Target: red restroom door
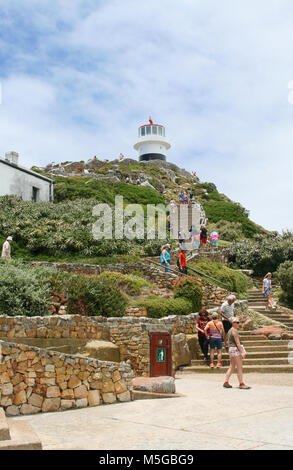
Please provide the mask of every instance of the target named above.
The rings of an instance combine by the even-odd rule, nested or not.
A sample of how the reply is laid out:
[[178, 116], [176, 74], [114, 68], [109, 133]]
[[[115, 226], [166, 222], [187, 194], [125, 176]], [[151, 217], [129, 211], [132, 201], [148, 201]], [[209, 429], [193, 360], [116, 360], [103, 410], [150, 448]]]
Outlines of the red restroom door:
[[172, 376], [172, 351], [171, 334], [166, 332], [154, 332], [150, 334], [150, 377], [163, 376]]

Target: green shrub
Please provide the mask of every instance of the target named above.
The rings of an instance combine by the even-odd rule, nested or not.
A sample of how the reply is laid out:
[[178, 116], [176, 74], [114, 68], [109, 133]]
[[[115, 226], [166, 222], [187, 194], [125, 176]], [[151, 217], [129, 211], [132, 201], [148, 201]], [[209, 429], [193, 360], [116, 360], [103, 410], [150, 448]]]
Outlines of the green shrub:
[[242, 231], [242, 224], [239, 222], [229, 222], [225, 220], [220, 220], [215, 224], [211, 224], [208, 228], [210, 233], [213, 229], [214, 229], [218, 231], [220, 240], [231, 241], [235, 241], [240, 240], [244, 238], [244, 235]]
[[150, 287], [150, 283], [140, 277], [133, 275], [127, 275], [115, 272], [105, 271], [99, 277], [99, 279], [105, 279], [110, 281], [120, 289], [121, 289], [130, 295], [139, 295], [142, 287]]
[[190, 266], [197, 270], [214, 278], [224, 283], [228, 286], [227, 289], [232, 292], [236, 292], [239, 294], [245, 293], [249, 287], [252, 287], [252, 281], [246, 275], [242, 273], [232, 269], [221, 263], [206, 259], [202, 259], [195, 263], [190, 263]]
[[195, 278], [189, 276], [187, 277], [182, 277], [177, 279], [175, 283], [174, 296], [175, 299], [179, 298], [183, 298], [187, 299], [191, 302], [192, 306], [193, 312], [198, 312], [202, 307], [202, 299], [203, 295], [201, 286], [198, 283]]
[[230, 246], [228, 251], [229, 261], [240, 268], [247, 269], [253, 269], [255, 276], [262, 276], [270, 272], [276, 271], [280, 265], [286, 261], [293, 261], [293, 237], [274, 235], [276, 236], [264, 237], [259, 238], [253, 242], [245, 241], [234, 243]]
[[136, 305], [147, 308], [148, 317], [153, 318], [160, 318], [172, 315], [187, 315], [192, 313], [192, 302], [185, 298], [168, 299], [156, 297], [149, 299], [137, 301]]
[[1, 261], [0, 266], [0, 315], [14, 316], [18, 315], [33, 316], [43, 316], [48, 314], [48, 310], [50, 293], [50, 285], [48, 280], [43, 274], [42, 269], [35, 268], [28, 266], [24, 267], [13, 263], [9, 261]]
[[108, 279], [93, 278], [89, 278], [82, 276], [74, 275], [70, 277], [70, 281], [67, 286], [67, 290], [69, 298], [68, 303], [68, 314], [75, 314], [80, 313], [91, 316], [119, 317], [124, 315], [127, 302], [126, 297], [112, 281]]
[[248, 217], [249, 214], [247, 210], [237, 203], [229, 201], [209, 201], [203, 201], [203, 206], [210, 223], [216, 223], [222, 220], [230, 222], [237, 222], [241, 223], [242, 231], [246, 237], [251, 238], [260, 231], [258, 228]]
[[293, 306], [293, 261], [286, 261], [280, 265], [277, 271], [277, 277], [280, 284], [282, 290], [281, 299], [283, 301], [288, 304], [288, 305]]

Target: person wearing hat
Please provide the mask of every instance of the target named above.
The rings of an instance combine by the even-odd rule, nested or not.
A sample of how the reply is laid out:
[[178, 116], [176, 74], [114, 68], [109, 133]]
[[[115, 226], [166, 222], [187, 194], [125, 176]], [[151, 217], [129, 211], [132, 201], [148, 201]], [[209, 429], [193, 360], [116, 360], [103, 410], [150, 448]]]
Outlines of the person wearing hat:
[[8, 236], [6, 240], [3, 244], [2, 249], [2, 258], [11, 259], [11, 252], [10, 245], [12, 241], [12, 237], [10, 236]]
[[168, 273], [170, 272], [170, 245], [168, 244], [164, 245], [163, 245], [161, 249], [161, 263], [165, 268], [165, 272]]
[[239, 382], [239, 389], [250, 389], [251, 387], [247, 386], [243, 381], [243, 360], [246, 356], [246, 352], [244, 346], [240, 342], [238, 330], [240, 324], [240, 320], [236, 317], [232, 317], [230, 321], [232, 326], [227, 335], [228, 338], [229, 348], [230, 366], [226, 374], [225, 381], [223, 385], [224, 388], [231, 388], [233, 387], [229, 384], [229, 380], [236, 367], [237, 369], [237, 374]]
[[209, 341], [210, 347], [210, 368], [214, 368], [214, 352], [217, 347], [217, 367], [223, 367], [222, 360], [222, 342], [225, 337], [225, 333], [222, 322], [218, 319], [218, 315], [215, 311], [212, 315], [212, 320], [208, 322], [204, 329], [206, 337]]

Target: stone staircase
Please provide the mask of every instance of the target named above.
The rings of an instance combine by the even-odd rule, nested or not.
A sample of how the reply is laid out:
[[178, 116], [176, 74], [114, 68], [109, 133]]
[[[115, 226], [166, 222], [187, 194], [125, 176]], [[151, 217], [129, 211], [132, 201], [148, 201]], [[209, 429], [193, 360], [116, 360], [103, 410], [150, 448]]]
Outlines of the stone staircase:
[[[247, 352], [246, 358], [243, 362], [243, 369], [244, 373], [254, 372], [263, 373], [293, 372], [293, 341], [283, 340], [271, 340], [264, 336], [254, 335], [248, 331], [239, 331], [240, 338]], [[293, 320], [287, 315], [277, 310], [265, 311], [265, 303], [261, 290], [254, 290], [249, 291], [249, 297], [248, 302], [251, 309], [258, 311], [269, 318], [279, 321], [289, 330], [293, 332]], [[192, 360], [191, 365], [180, 369], [182, 373], [190, 373], [194, 372], [201, 373], [224, 373], [228, 370], [229, 362], [229, 355], [223, 348], [223, 367], [219, 368], [210, 369], [204, 360]]]
[[42, 445], [38, 437], [32, 428], [27, 421], [23, 420], [15, 420], [12, 418], [7, 419], [4, 412], [3, 408], [0, 408], [0, 450], [42, 450]]
[[289, 333], [293, 333], [293, 313], [292, 316], [279, 310], [272, 310], [266, 311], [265, 308], [266, 302], [262, 294], [261, 290], [250, 290], [249, 293], [248, 304], [250, 308], [257, 311], [261, 313], [270, 319], [280, 322], [282, 326], [286, 327], [286, 331]]

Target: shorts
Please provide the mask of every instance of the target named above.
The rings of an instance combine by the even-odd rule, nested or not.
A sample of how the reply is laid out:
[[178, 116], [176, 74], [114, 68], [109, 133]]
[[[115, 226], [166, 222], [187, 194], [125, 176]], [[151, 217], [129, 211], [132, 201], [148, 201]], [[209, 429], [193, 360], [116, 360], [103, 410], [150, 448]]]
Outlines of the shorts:
[[222, 338], [217, 338], [211, 337], [210, 340], [210, 348], [211, 350], [217, 348], [218, 350], [222, 350]]
[[229, 333], [228, 332], [232, 327], [232, 326], [231, 322], [227, 320], [224, 320], [222, 321], [225, 333]]
[[212, 240], [211, 242], [213, 246], [218, 247], [218, 240]]
[[201, 244], [204, 244], [204, 246], [207, 242], [207, 238], [201, 238], [200, 240]]
[[263, 297], [267, 297], [267, 296], [272, 294], [272, 290], [271, 289], [267, 289], [265, 290], [263, 295], [265, 296]]
[[[239, 350], [236, 346], [230, 346], [229, 349], [229, 355], [233, 357], [236, 357], [241, 356], [242, 353]], [[246, 353], [245, 349], [243, 345], [240, 346], [243, 348], [243, 352]]]

